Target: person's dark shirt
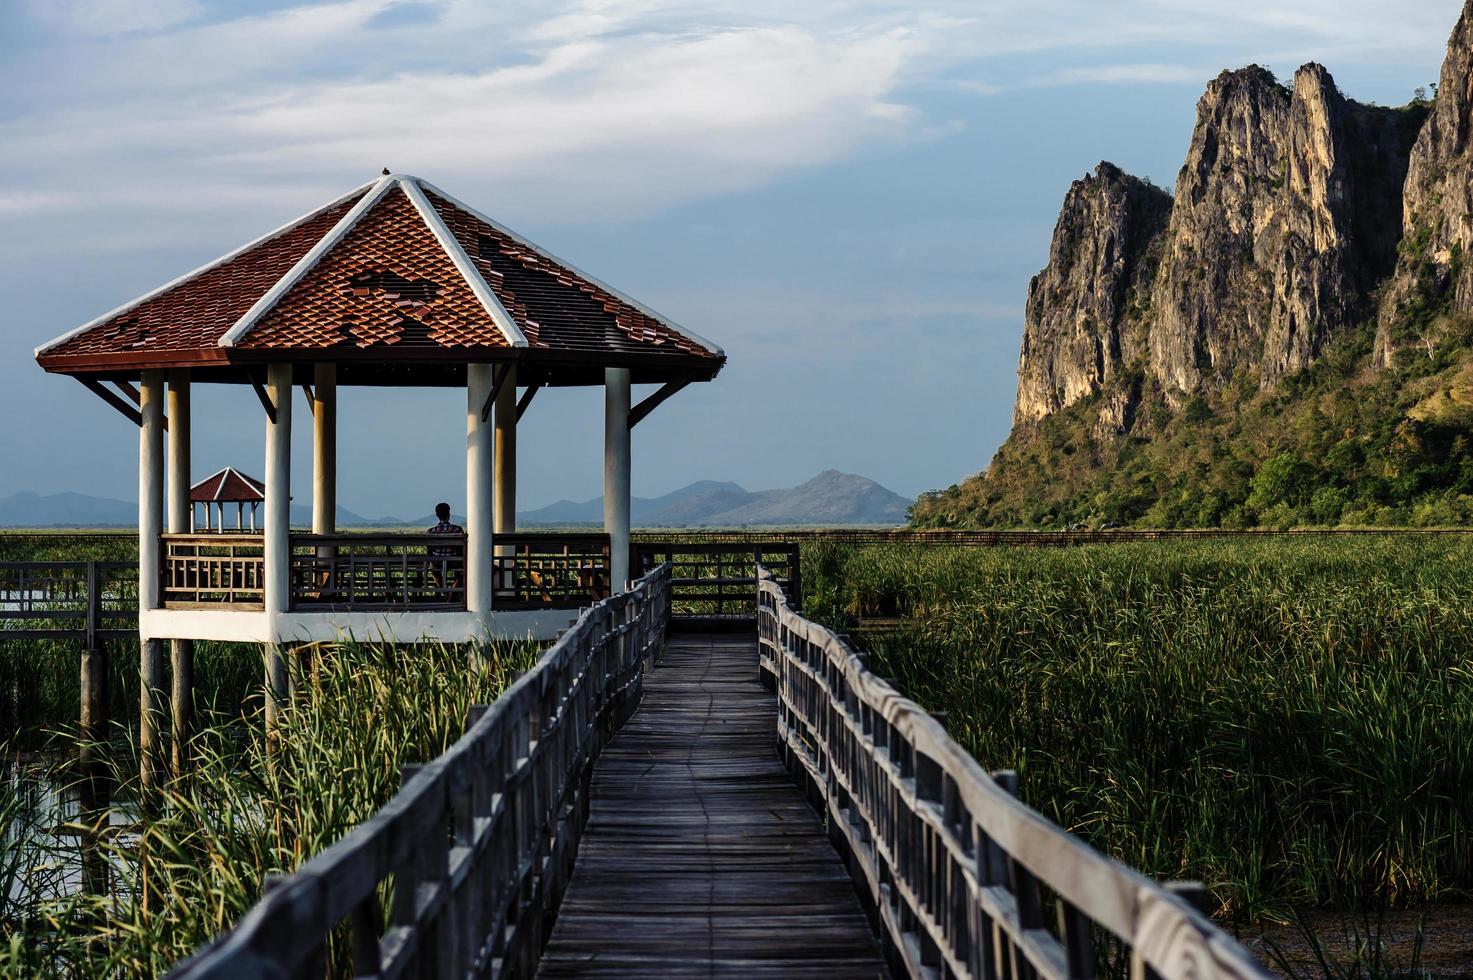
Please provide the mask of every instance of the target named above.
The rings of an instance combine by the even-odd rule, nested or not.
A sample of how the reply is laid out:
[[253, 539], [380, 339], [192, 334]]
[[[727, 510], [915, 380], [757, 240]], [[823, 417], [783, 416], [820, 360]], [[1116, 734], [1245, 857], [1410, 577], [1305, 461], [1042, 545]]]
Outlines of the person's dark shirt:
[[[442, 520], [427, 530], [426, 534], [437, 535], [461, 535], [465, 533], [463, 528], [447, 520]], [[430, 556], [441, 557], [459, 557], [461, 549], [454, 545], [445, 545], [441, 546], [432, 546], [428, 549]]]

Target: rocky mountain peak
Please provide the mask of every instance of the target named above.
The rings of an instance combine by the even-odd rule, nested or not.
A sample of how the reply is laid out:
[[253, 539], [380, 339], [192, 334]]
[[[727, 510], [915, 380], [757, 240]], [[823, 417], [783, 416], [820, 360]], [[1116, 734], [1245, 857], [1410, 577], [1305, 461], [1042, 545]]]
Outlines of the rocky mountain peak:
[[1345, 98], [1324, 66], [1307, 63], [1287, 87], [1260, 65], [1224, 72], [1206, 86], [1173, 200], [1107, 163], [1069, 189], [1051, 247], [1049, 265], [1030, 285], [1014, 423], [1032, 423], [1102, 390], [1100, 433], [1128, 431], [1133, 396], [1108, 389], [1130, 364], [1142, 367], [1133, 378], [1156, 383], [1169, 404], [1180, 405], [1192, 395], [1211, 392], [1244, 373], [1266, 385], [1308, 366], [1333, 336], [1361, 320], [1372, 293], [1394, 264], [1399, 196], [1418, 119], [1415, 113], [1365, 106]]
[[1157, 245], [1172, 203], [1168, 193], [1124, 172], [1110, 162], [1101, 162], [1093, 172], [1074, 182], [1066, 196], [1052, 239], [1048, 266], [1030, 282], [1019, 371], [1020, 383], [1014, 414], [1015, 424], [1033, 422], [1100, 390], [1141, 354], [1143, 340], [1137, 304], [1145, 304], [1156, 272]]

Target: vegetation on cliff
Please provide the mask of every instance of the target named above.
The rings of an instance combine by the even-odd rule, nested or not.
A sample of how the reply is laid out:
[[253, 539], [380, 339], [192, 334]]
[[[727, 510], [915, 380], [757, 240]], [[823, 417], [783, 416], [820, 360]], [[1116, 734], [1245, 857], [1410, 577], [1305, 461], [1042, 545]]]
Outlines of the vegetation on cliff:
[[911, 512], [915, 523], [923, 527], [987, 526], [1054, 527], [1080, 522], [1166, 527], [1347, 525], [1432, 526], [1473, 523], [1473, 316], [1425, 312], [1433, 339], [1383, 369], [1373, 366], [1374, 324], [1336, 339], [1312, 366], [1265, 390], [1247, 374], [1225, 388], [1192, 396], [1179, 410], [1170, 408], [1160, 387], [1143, 382], [1135, 428], [1123, 438], [1100, 433], [1097, 424], [1102, 394], [1086, 398], [1016, 434], [1002, 447], [989, 473], [921, 498]]

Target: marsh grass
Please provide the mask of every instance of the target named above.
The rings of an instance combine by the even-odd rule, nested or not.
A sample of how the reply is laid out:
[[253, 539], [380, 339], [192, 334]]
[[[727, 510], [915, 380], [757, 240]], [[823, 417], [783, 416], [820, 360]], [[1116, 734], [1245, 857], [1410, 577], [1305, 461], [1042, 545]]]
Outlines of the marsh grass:
[[[538, 647], [527, 642], [483, 647], [474, 658], [466, 648], [426, 645], [410, 648], [350, 643], [322, 650], [311, 669], [292, 664], [296, 700], [284, 714], [277, 749], [269, 754], [263, 736], [260, 695], [250, 695], [244, 710], [217, 711], [195, 740], [196, 763], [189, 777], [169, 784], [151, 810], [129, 827], [95, 835], [98, 828], [77, 820], [66, 829], [72, 834], [93, 836], [114, 881], [103, 894], [30, 892], [22, 907], [9, 909], [0, 939], [0, 975], [156, 976], [225, 929], [258, 899], [266, 876], [290, 871], [336, 840], [389, 799], [399, 787], [402, 766], [431, 760], [463, 733], [470, 705], [493, 701], [516, 674], [534, 664]], [[78, 858], [42, 836], [26, 863], [35, 868]], [[122, 798], [131, 794], [138, 761], [115, 747], [112, 762]]]
[[1155, 877], [1203, 879], [1232, 919], [1283, 918], [1299, 906], [1365, 907], [1468, 895], [1473, 885], [1473, 548], [1460, 540], [1372, 539], [1322, 541], [1288, 540], [1131, 544], [1056, 550], [814, 546], [804, 554], [810, 612], [843, 629], [868, 616], [901, 616], [897, 631], [873, 642], [871, 664], [929, 709], [945, 711], [952, 734], [988, 768], [1017, 768], [1027, 802], [1114, 856]]

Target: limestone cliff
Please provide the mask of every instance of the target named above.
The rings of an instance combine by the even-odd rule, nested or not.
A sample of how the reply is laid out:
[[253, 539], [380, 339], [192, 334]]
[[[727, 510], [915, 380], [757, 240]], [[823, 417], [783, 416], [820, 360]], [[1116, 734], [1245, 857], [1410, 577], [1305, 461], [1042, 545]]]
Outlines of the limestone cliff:
[[1473, 0], [1465, 0], [1435, 92], [1396, 109], [1361, 104], [1343, 96], [1325, 67], [1308, 63], [1285, 85], [1259, 66], [1224, 73], [1207, 85], [1172, 199], [1107, 164], [1070, 188], [1055, 230], [1047, 267], [1030, 283], [1013, 432], [983, 474], [917, 500], [912, 522], [935, 526], [1055, 526], [1082, 521], [1169, 527], [1416, 524], [1473, 525], [1473, 127]]
[[[1108, 165], [1072, 186], [1064, 202], [1046, 268], [1030, 284], [1014, 424], [1037, 421], [1109, 386], [1112, 379], [1136, 359], [1170, 405], [1219, 389], [1242, 374], [1266, 385], [1310, 365], [1330, 338], [1365, 318], [1373, 291], [1394, 266], [1402, 192], [1419, 114], [1362, 105], [1342, 96], [1327, 70], [1312, 63], [1301, 68], [1288, 88], [1259, 66], [1221, 74], [1206, 90], [1173, 199]], [[1116, 416], [1122, 400], [1117, 392], [1102, 402]], [[1105, 430], [1121, 428], [1114, 419], [1101, 419]]]
[[1376, 360], [1382, 367], [1390, 364], [1398, 348], [1426, 339], [1436, 326], [1431, 314], [1445, 308], [1466, 312], [1473, 309], [1473, 266], [1464, 258], [1473, 240], [1473, 105], [1473, 0], [1468, 1], [1450, 39], [1433, 107], [1413, 147], [1405, 186], [1401, 227], [1404, 237], [1396, 270], [1381, 307], [1376, 340]]
[[1029, 285], [1014, 425], [1035, 421], [1100, 390], [1144, 350], [1140, 308], [1147, 301], [1157, 266], [1157, 243], [1166, 223], [1171, 201], [1167, 193], [1104, 162], [1094, 172], [1071, 185], [1054, 232], [1048, 265]]

